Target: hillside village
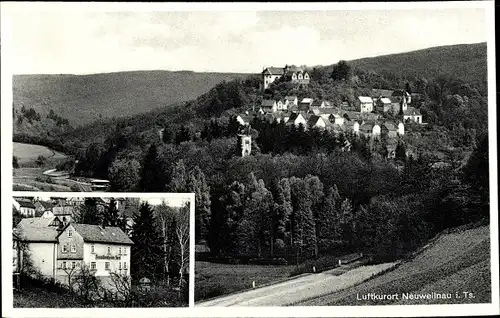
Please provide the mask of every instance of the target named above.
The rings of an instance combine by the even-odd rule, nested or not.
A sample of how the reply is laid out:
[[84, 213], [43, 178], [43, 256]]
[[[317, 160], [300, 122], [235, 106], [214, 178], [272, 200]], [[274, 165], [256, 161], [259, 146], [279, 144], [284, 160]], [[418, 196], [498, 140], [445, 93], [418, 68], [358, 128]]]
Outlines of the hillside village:
[[[371, 96], [358, 96], [356, 102], [351, 104], [345, 101], [335, 104], [327, 100], [305, 97], [300, 99], [296, 96], [286, 96], [281, 99], [263, 99], [257, 107], [253, 107], [243, 113], [236, 114], [236, 119], [241, 126], [250, 126], [255, 117], [268, 122], [282, 123], [288, 126], [303, 127], [304, 130], [312, 129], [327, 130], [335, 135], [344, 134], [349, 134], [361, 136], [371, 139], [385, 138], [388, 142], [388, 157], [394, 157], [398, 137], [402, 137], [405, 133], [405, 124], [411, 123], [425, 126], [419, 108], [420, 94], [410, 92], [400, 89], [391, 90], [387, 89], [371, 89]], [[292, 83], [299, 87], [310, 84], [310, 77], [305, 67], [287, 66], [282, 68], [270, 67], [265, 68], [261, 74], [261, 82], [260, 86], [262, 90], [269, 89], [271, 84], [279, 81]]]

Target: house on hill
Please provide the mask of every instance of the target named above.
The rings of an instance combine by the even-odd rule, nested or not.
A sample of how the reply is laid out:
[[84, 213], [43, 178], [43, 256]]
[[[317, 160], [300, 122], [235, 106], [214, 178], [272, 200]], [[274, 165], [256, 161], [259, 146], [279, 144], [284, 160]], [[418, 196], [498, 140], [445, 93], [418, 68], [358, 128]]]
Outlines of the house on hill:
[[[266, 113], [273, 113], [277, 111], [278, 109], [278, 104], [279, 102], [281, 105], [281, 101], [280, 101], [277, 103], [275, 100], [263, 100], [261, 104], [261, 109]], [[281, 106], [282, 108], [282, 105]]]
[[322, 100], [315, 100], [310, 104], [310, 108], [332, 108], [332, 106], [330, 102]]
[[299, 110], [308, 111], [310, 108], [314, 100], [311, 98], [304, 98], [298, 103]]
[[375, 138], [381, 135], [381, 129], [380, 125], [375, 122], [369, 121], [367, 121], [360, 125], [359, 132], [366, 137], [371, 137]]
[[305, 67], [298, 67], [294, 65], [290, 66], [286, 65], [282, 68], [272, 67], [266, 67], [262, 72], [263, 89], [267, 89], [270, 85], [270, 84], [283, 77], [284, 81], [291, 82], [297, 84], [309, 84], [310, 80], [310, 76]]
[[312, 128], [325, 129], [327, 126], [326, 122], [325, 122], [321, 116], [313, 115], [311, 115], [308, 120], [307, 122], [307, 126], [308, 128]]
[[358, 111], [364, 113], [368, 113], [373, 111], [373, 101], [371, 97], [365, 96], [359, 96], [358, 99]]
[[307, 127], [307, 122], [303, 115], [301, 113], [297, 112], [293, 112], [286, 123], [287, 126], [293, 125], [297, 127], [299, 127], [299, 126], [301, 123], [306, 130]]
[[390, 98], [385, 97], [382, 97], [375, 100], [377, 101], [375, 103], [376, 107], [376, 111], [381, 113], [385, 113], [389, 112], [392, 108], [392, 100], [391, 102]]
[[354, 121], [346, 121], [344, 125], [345, 127], [345, 131], [348, 132], [358, 135], [360, 131], [360, 125], [358, 121], [352, 120]]
[[391, 97], [394, 92], [393, 90], [383, 89], [372, 89], [371, 92], [371, 97], [374, 99], [378, 99], [384, 97], [386, 98]]
[[390, 138], [396, 138], [398, 135], [398, 127], [392, 122], [386, 122], [381, 125], [380, 124], [381, 131], [381, 135]]
[[403, 111], [403, 118], [404, 122], [408, 122], [412, 121], [418, 123], [418, 124], [422, 124], [422, 116], [419, 110], [413, 107], [408, 107], [407, 109]]
[[298, 106], [298, 100], [297, 96], [285, 96], [284, 100], [285, 99], [288, 103], [288, 106]]

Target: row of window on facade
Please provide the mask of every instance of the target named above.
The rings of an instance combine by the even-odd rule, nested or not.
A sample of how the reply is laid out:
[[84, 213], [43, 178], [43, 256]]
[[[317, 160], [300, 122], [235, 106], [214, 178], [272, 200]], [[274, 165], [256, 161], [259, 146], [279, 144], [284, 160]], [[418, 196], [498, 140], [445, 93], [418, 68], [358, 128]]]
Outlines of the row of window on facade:
[[[70, 267], [69, 264], [71, 262], [64, 261], [63, 261], [61, 265], [61, 269], [74, 269], [78, 266], [78, 262], [74, 261], [72, 261]], [[127, 262], [118, 262], [118, 270], [124, 270], [126, 274], [126, 270], [128, 270], [127, 266]], [[91, 262], [90, 265], [90, 269], [93, 271], [97, 271], [97, 262]], [[110, 262], [104, 262], [104, 270], [108, 271], [112, 270], [110, 268]]]

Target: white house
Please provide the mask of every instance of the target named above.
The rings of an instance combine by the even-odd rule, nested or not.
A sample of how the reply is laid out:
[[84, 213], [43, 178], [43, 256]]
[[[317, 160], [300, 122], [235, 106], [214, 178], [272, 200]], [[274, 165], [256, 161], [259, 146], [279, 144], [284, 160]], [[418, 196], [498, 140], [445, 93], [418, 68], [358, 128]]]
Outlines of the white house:
[[381, 126], [376, 123], [366, 122], [361, 125], [359, 129], [360, 133], [364, 135], [366, 137], [376, 137], [380, 135], [381, 133]]
[[359, 105], [359, 111], [363, 113], [368, 113], [373, 111], [373, 101], [371, 97], [364, 96], [360, 96], [358, 97]]
[[262, 71], [263, 85], [264, 89], [267, 89], [271, 83], [272, 83], [276, 80], [282, 77], [284, 73], [284, 69], [283, 68], [271, 67], [267, 67]]
[[322, 117], [321, 116], [313, 115], [309, 117], [307, 124], [308, 127], [311, 128], [325, 129], [326, 128], [326, 124]]
[[278, 106], [275, 100], [263, 100], [261, 104], [261, 109], [266, 113], [273, 113], [277, 111], [278, 110]]
[[419, 110], [413, 107], [408, 107], [407, 109], [403, 111], [403, 116], [404, 122], [407, 122], [412, 121], [417, 123], [420, 124], [422, 123], [422, 116]]
[[57, 275], [60, 280], [65, 281], [70, 271], [83, 265], [87, 266], [97, 277], [104, 277], [109, 276], [111, 272], [121, 274], [126, 276], [130, 276], [130, 254], [133, 243], [127, 235], [119, 227], [103, 227], [96, 225], [69, 223], [57, 236], [58, 243], [57, 252]]
[[30, 257], [34, 267], [39, 270], [40, 274], [46, 277], [55, 279], [56, 277], [57, 249], [58, 243], [56, 237], [58, 233], [58, 229], [61, 221], [56, 217], [53, 218], [26, 218], [21, 220], [17, 226], [17, 232], [20, 241], [25, 242], [30, 252]]
[[359, 135], [360, 127], [360, 126], [358, 122], [354, 120], [352, 121], [347, 121], [345, 122], [346, 130], [349, 132], [351, 132], [357, 135], [358, 133]]
[[13, 206], [16, 210], [20, 212], [20, 214], [24, 217], [35, 217], [36, 208], [34, 204], [33, 204], [31, 200], [23, 198], [14, 198]]
[[284, 99], [288, 101], [288, 105], [289, 107], [294, 106], [298, 106], [298, 100], [297, 96], [285, 96], [285, 98]]
[[399, 122], [397, 128], [398, 126], [398, 135], [402, 136], [403, 135], [405, 134], [405, 128], [403, 123], [401, 122]]
[[311, 98], [303, 98], [299, 103], [299, 109], [304, 110], [309, 110], [314, 100]]
[[301, 124], [303, 125], [306, 130], [307, 126], [307, 122], [303, 115], [302, 114], [297, 112], [293, 112], [286, 123], [286, 125], [293, 125], [297, 127]]

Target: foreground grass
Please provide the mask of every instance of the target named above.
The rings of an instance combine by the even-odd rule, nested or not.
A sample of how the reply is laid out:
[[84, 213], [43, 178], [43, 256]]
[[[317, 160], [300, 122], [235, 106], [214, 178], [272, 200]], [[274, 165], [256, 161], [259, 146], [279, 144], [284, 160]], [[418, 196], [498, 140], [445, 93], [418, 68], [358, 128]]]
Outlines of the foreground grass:
[[13, 301], [14, 299], [13, 307], [16, 308], [83, 308], [87, 306], [79, 302], [75, 299], [69, 294], [64, 294], [48, 291], [42, 288], [29, 288], [27, 289], [23, 289], [19, 291], [15, 291], [13, 295]]
[[[490, 255], [489, 226], [484, 226], [477, 228], [443, 235], [413, 259], [403, 264], [396, 269], [348, 289], [298, 304], [315, 306], [326, 305], [344, 306], [349, 305], [432, 304], [491, 303], [491, 278]], [[402, 300], [402, 293], [423, 294], [432, 292], [439, 293], [453, 293], [453, 299], [409, 300]], [[399, 294], [399, 300], [358, 300], [357, 295], [365, 295], [370, 293], [381, 295]], [[474, 298], [454, 297], [455, 293], [470, 292], [474, 293]]]
[[202, 300], [251, 288], [254, 281], [256, 286], [260, 286], [287, 278], [295, 267], [294, 265], [243, 265], [223, 264], [197, 261], [195, 264], [196, 277], [195, 278], [195, 301]]

